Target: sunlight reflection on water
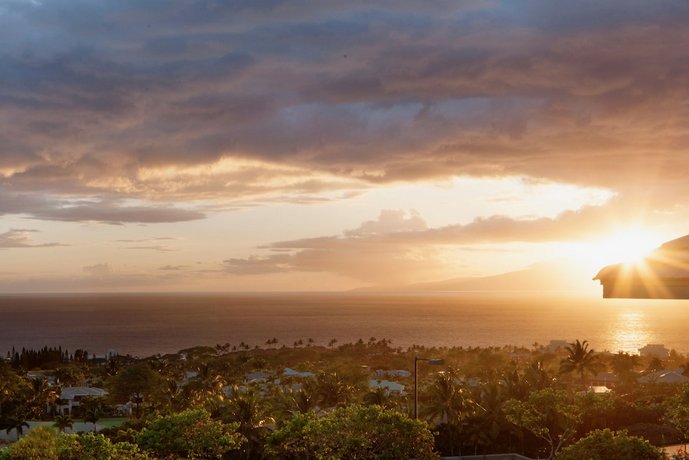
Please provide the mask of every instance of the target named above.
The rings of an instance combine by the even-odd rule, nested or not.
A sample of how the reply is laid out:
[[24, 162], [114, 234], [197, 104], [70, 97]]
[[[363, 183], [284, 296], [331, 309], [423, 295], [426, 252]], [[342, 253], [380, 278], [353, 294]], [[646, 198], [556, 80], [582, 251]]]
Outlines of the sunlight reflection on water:
[[638, 349], [649, 343], [654, 343], [654, 338], [650, 332], [648, 326], [648, 313], [636, 310], [628, 310], [626, 311], [620, 311], [612, 325], [611, 330], [612, 343], [609, 347], [610, 350], [621, 351], [633, 354], [638, 354]]

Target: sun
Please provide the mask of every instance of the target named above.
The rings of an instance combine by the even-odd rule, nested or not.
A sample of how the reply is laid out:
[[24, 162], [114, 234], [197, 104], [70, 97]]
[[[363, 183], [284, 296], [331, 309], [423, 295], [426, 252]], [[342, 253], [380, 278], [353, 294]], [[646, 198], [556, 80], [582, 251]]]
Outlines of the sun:
[[584, 262], [598, 268], [615, 263], [634, 264], [641, 262], [648, 254], [662, 244], [664, 238], [652, 232], [641, 228], [630, 228], [607, 235], [576, 246], [574, 256]]

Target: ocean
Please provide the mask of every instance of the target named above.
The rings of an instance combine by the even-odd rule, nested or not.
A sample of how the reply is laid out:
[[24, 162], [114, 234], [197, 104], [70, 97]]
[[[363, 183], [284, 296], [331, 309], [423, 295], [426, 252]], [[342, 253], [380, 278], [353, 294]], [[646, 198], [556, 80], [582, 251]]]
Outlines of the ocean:
[[587, 340], [596, 351], [623, 351], [634, 353], [647, 343], [659, 343], [683, 353], [689, 352], [689, 301], [673, 300], [618, 300], [583, 297], [564, 293], [540, 295], [518, 292], [482, 293], [423, 293], [409, 294], [303, 294], [281, 293], [259, 294], [152, 294], [0, 295], [0, 353], [4, 354], [13, 347], [19, 349], [58, 346], [72, 350], [79, 348], [102, 355], [109, 350], [141, 357], [175, 352], [195, 345], [236, 344], [242, 342], [263, 347], [268, 339], [278, 338], [278, 345], [292, 346], [295, 341], [312, 339], [318, 345], [325, 345], [332, 339], [344, 343], [372, 337], [391, 339], [393, 346], [407, 347], [413, 344], [428, 346], [492, 346], [513, 345], [530, 347], [535, 343], [546, 344], [552, 339]]

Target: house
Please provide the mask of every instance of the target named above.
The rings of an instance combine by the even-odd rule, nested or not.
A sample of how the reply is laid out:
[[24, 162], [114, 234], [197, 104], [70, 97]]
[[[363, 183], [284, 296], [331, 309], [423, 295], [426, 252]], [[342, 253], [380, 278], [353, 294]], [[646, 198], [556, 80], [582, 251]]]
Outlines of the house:
[[607, 266], [601, 269], [593, 279], [599, 280], [603, 288], [603, 298], [647, 298], [689, 299], [689, 249], [689, 234], [680, 238], [665, 243], [645, 257], [640, 263], [620, 263]]
[[407, 378], [411, 377], [411, 372], [407, 370], [400, 369], [396, 370], [390, 370], [378, 369], [373, 373], [378, 377], [382, 378], [387, 377]]
[[650, 357], [654, 357], [662, 359], [670, 356], [670, 350], [666, 348], [663, 344], [648, 344], [638, 350], [641, 356]]
[[402, 384], [396, 382], [385, 380], [373, 379], [369, 379], [369, 389], [374, 390], [380, 388], [384, 389], [391, 393], [403, 394], [405, 386]]
[[50, 372], [38, 370], [28, 371], [26, 374], [26, 378], [32, 380], [44, 380], [51, 386], [56, 384], [56, 377]]
[[589, 386], [589, 391], [595, 394], [606, 394], [611, 392], [613, 391], [609, 388], [605, 386], [597, 385], [592, 385], [594, 386]]
[[673, 370], [664, 370], [658, 371], [651, 373], [639, 378], [638, 381], [640, 383], [655, 383], [676, 384], [680, 384], [689, 382], [689, 377], [687, 377], [682, 374], [683, 370], [681, 369], [677, 369]]
[[314, 373], [307, 371], [299, 371], [289, 368], [285, 368], [283, 371], [283, 375], [285, 376], [303, 378], [308, 378], [313, 377], [316, 375]]
[[56, 408], [57, 412], [62, 415], [72, 415], [74, 409], [80, 406], [82, 400], [87, 397], [94, 398], [103, 397], [107, 395], [107, 391], [101, 388], [89, 387], [65, 387], [61, 390], [59, 402]]
[[614, 386], [618, 383], [619, 379], [615, 373], [609, 372], [599, 372], [594, 376], [590, 379], [590, 383], [594, 386], [604, 386], [609, 388]]
[[244, 378], [246, 383], [249, 384], [261, 383], [265, 383], [270, 379], [270, 375], [266, 373], [257, 371], [255, 372], [247, 373]]

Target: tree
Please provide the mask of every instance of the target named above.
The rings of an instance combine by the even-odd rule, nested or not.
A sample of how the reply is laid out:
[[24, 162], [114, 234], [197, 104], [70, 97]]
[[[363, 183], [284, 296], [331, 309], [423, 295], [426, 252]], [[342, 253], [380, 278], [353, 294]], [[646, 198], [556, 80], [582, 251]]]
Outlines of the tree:
[[303, 383], [300, 388], [296, 389], [289, 387], [282, 387], [277, 390], [273, 403], [273, 408], [279, 419], [288, 420], [297, 414], [304, 414], [314, 410], [317, 406], [318, 399], [315, 387], [312, 380], [308, 380]]
[[15, 430], [17, 439], [18, 439], [23, 435], [24, 429], [29, 427], [25, 413], [21, 412], [17, 412], [15, 415], [8, 417], [4, 422], [5, 431], [9, 435], [12, 430]]
[[578, 460], [582, 459], [593, 460], [625, 459], [644, 460], [662, 460], [666, 458], [662, 451], [651, 444], [643, 438], [628, 435], [625, 431], [615, 432], [608, 429], [592, 431], [585, 437], [565, 448], [557, 455], [556, 460]]
[[362, 400], [364, 404], [369, 405], [376, 405], [384, 407], [392, 407], [394, 403], [391, 392], [387, 388], [381, 387], [377, 387], [372, 389], [365, 393]]
[[53, 412], [59, 397], [58, 389], [56, 387], [49, 385], [45, 378], [31, 380], [31, 388], [32, 392], [29, 404], [29, 409], [30, 417], [35, 418], [41, 418], [47, 415], [48, 409], [49, 407]]
[[74, 421], [69, 415], [62, 414], [55, 417], [55, 420], [53, 426], [59, 430], [60, 432], [64, 432], [66, 428], [72, 429]]
[[141, 414], [141, 404], [145, 401], [152, 401], [159, 391], [163, 384], [163, 379], [158, 373], [154, 371], [146, 364], [136, 364], [125, 368], [115, 376], [110, 378], [107, 383], [110, 398], [117, 403], [126, 403], [132, 400], [135, 404], [135, 416], [138, 418]]
[[166, 458], [220, 458], [230, 452], [237, 451], [246, 440], [236, 430], [239, 424], [232, 424], [228, 425], [216, 420], [212, 420], [209, 413], [204, 410], [188, 410], [183, 412], [155, 419], [138, 435], [137, 442], [140, 447], [151, 452], [157, 457]]
[[18, 420], [21, 424], [20, 431], [22, 430], [31, 406], [32, 394], [32, 387], [28, 381], [20, 376], [2, 360], [0, 360], [0, 430], [6, 430], [8, 434], [15, 427]]
[[506, 402], [504, 408], [507, 420], [516, 426], [532, 433], [537, 437], [545, 441], [549, 450], [548, 459], [553, 459], [562, 446], [573, 437], [580, 422], [581, 418], [577, 405], [573, 403], [563, 390], [548, 389], [533, 391], [525, 401], [511, 399]]
[[684, 384], [676, 395], [668, 401], [667, 409], [666, 413], [667, 417], [675, 427], [681, 434], [685, 445], [689, 439], [689, 384]]
[[8, 455], [4, 457], [0, 454], [0, 459], [15, 460], [83, 460], [152, 460], [135, 445], [124, 442], [113, 443], [102, 435], [90, 433], [82, 435], [59, 433], [47, 426], [35, 427], [31, 432], [10, 446], [7, 451]]
[[93, 424], [94, 432], [98, 431], [97, 430], [97, 423], [100, 419], [101, 415], [101, 409], [98, 407], [91, 407], [86, 409], [83, 416], [84, 422]]
[[45, 426], [41, 426], [34, 429], [24, 437], [10, 446], [9, 451], [9, 459], [16, 459], [59, 460], [58, 435], [52, 428]]
[[341, 458], [361, 460], [388, 459], [405, 459], [414, 458], [420, 460], [439, 459], [438, 455], [433, 451], [433, 437], [425, 422], [412, 419], [401, 413], [376, 406], [352, 405], [335, 409], [321, 417], [311, 414], [297, 415], [286, 425], [272, 434], [268, 440], [268, 452], [284, 460], [309, 459], [332, 459]]
[[442, 425], [443, 436], [447, 441], [450, 455], [454, 455], [458, 436], [465, 418], [472, 414], [474, 407], [474, 402], [471, 398], [468, 391], [459, 383], [456, 372], [450, 369], [445, 372], [436, 374], [434, 380], [426, 389], [424, 396], [423, 405], [420, 409], [421, 415], [432, 423]]
[[452, 369], [442, 373], [438, 373], [429, 387], [426, 389], [423, 408], [420, 412], [428, 419], [437, 423], [446, 423], [454, 425], [459, 425], [463, 417], [472, 410], [474, 402], [470, 397], [468, 392], [458, 381], [457, 375]]
[[[184, 386], [184, 394], [188, 395], [194, 407], [204, 406], [209, 407], [219, 403], [224, 397], [223, 390], [226, 385], [225, 379], [217, 373], [207, 364], [203, 364], [199, 369], [199, 375]], [[166, 384], [168, 388], [170, 384]]]
[[579, 375], [582, 386], [585, 381], [585, 374], [590, 373], [595, 375], [601, 368], [601, 364], [593, 349], [589, 349], [587, 341], [580, 342], [578, 339], [574, 343], [567, 346], [566, 348], [568, 355], [560, 362], [560, 373], [570, 373], [575, 372]]
[[243, 446], [245, 458], [253, 458], [259, 456], [268, 432], [268, 425], [275, 421], [268, 413], [267, 408], [251, 389], [242, 393], [237, 387], [233, 387], [232, 395], [220, 409], [220, 415], [222, 420], [227, 423], [233, 423], [237, 424], [237, 432], [243, 436], [247, 441]]
[[320, 405], [325, 408], [329, 408], [344, 405], [351, 401], [356, 391], [355, 386], [351, 385], [342, 375], [332, 372], [319, 372], [316, 377], [316, 385]]

